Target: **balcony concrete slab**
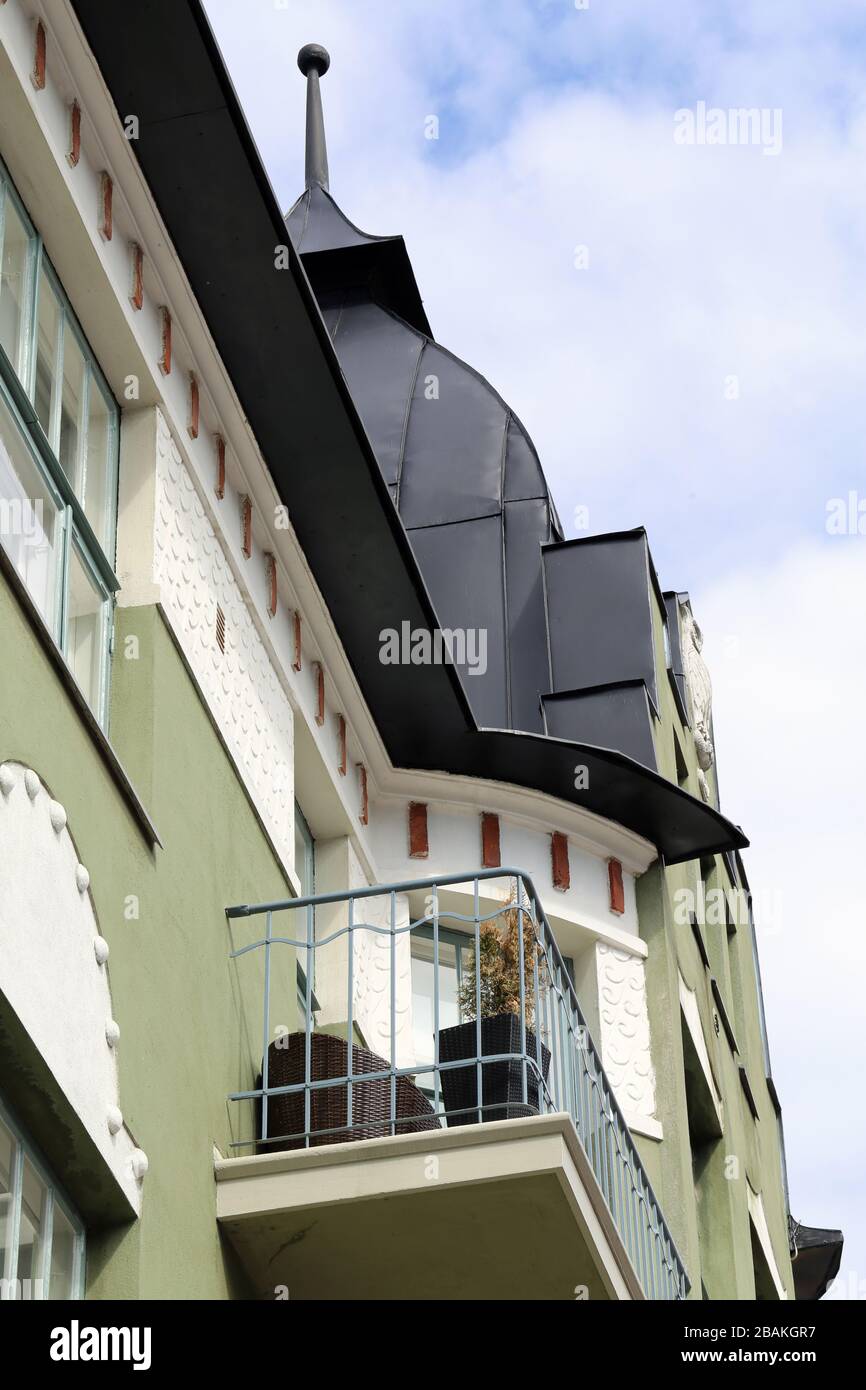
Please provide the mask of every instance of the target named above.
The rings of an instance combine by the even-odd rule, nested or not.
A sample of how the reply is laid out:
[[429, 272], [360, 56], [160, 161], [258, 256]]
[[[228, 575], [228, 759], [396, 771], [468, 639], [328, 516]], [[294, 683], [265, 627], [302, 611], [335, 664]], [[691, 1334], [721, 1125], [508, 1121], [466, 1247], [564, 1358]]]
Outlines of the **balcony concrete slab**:
[[568, 1115], [549, 1115], [295, 1151], [216, 1160], [217, 1219], [261, 1298], [377, 1300], [452, 1299], [640, 1300], [644, 1294]]

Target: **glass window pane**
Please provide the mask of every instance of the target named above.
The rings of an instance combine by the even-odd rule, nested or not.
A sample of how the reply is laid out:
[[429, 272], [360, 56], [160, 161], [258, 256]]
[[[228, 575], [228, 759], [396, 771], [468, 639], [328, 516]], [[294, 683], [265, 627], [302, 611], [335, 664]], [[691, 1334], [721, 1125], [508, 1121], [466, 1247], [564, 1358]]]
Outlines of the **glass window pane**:
[[0, 1119], [0, 1278], [7, 1279], [11, 1276], [11, 1251], [9, 1247], [12, 1219], [12, 1170], [15, 1147], [11, 1134]]
[[31, 238], [8, 193], [0, 187], [0, 198], [3, 202], [0, 220], [2, 227], [2, 262], [0, 266], [0, 343], [19, 375], [23, 376], [24, 364], [27, 302]]
[[91, 708], [99, 715], [104, 638], [104, 618], [106, 602], [103, 594], [97, 590], [75, 545], [73, 544], [70, 555], [66, 653], [67, 660]]
[[301, 810], [295, 801], [294, 815], [295, 853], [295, 871], [301, 883], [301, 896], [311, 896], [315, 892], [314, 881], [314, 840]]
[[84, 435], [85, 384], [86, 372], [85, 360], [74, 334], [66, 321], [63, 332], [63, 377], [60, 416], [60, 428], [57, 456], [79, 499], [83, 501], [81, 454]]
[[74, 1228], [56, 1201], [53, 1209], [51, 1255], [48, 1295], [53, 1300], [68, 1300], [74, 1297], [76, 1277], [76, 1240]]
[[113, 420], [115, 412], [113, 404], [109, 403], [91, 371], [89, 379], [87, 444], [84, 509], [97, 537], [107, 552], [109, 560], [113, 562], [113, 541], [110, 533], [113, 510], [112, 490], [114, 486], [113, 452], [114, 442]]
[[44, 1239], [44, 1224], [47, 1189], [27, 1157], [25, 1155], [23, 1172], [22, 1201], [18, 1248], [17, 1281], [19, 1296], [22, 1300], [39, 1299], [42, 1295], [41, 1256]]
[[24, 442], [18, 425], [5, 403], [0, 398], [0, 540], [48, 626], [56, 637], [59, 627], [57, 598], [61, 543], [60, 515], [50, 491]]
[[[429, 937], [412, 934], [411, 955], [413, 1037], [416, 1061], [421, 1063], [434, 1061], [434, 992], [436, 969], [434, 962], [434, 943]], [[439, 1018], [440, 1029], [456, 1025], [461, 1021], [457, 999], [458, 982], [457, 963], [457, 947], [452, 943], [440, 939], [438, 960]], [[421, 1085], [432, 1085], [432, 1073], [421, 1079]]]
[[57, 366], [61, 317], [58, 299], [44, 269], [40, 271], [38, 293], [37, 357], [34, 403], [37, 416], [47, 437], [55, 448], [57, 443], [52, 426], [56, 413], [55, 404], [58, 393], [58, 379]]

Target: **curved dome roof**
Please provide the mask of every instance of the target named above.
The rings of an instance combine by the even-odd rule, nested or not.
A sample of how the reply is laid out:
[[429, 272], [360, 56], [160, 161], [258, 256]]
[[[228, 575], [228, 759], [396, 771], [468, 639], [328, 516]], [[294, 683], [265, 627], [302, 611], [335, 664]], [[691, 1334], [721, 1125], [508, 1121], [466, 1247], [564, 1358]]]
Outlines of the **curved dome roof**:
[[[290, 236], [303, 262], [349, 390], [411, 544], [441, 628], [464, 634], [468, 661], [455, 661], [475, 722], [481, 729], [513, 731], [615, 752], [658, 773], [655, 740], [664, 667], [659, 658], [658, 623], [668, 626], [668, 677], [676, 686], [679, 639], [677, 606], [660, 591], [643, 530], [565, 541], [538, 455], [520, 420], [484, 377], [434, 340], [402, 236], [369, 236], [348, 219], [330, 195], [318, 78], [329, 62], [323, 49], [307, 48], [298, 59], [308, 78], [306, 189], [285, 218]], [[562, 794], [569, 797], [577, 786], [573, 773]]]
[[543, 731], [541, 698], [550, 686], [540, 546], [562, 538], [562, 531], [536, 450], [519, 419], [484, 377], [433, 339], [421, 305], [410, 293], [415, 283], [402, 237], [372, 237], [355, 228], [320, 182], [312, 182], [285, 219], [295, 247], [302, 256], [349, 387], [406, 530], [443, 628], [483, 631], [487, 658], [459, 667], [475, 718], [482, 727]]

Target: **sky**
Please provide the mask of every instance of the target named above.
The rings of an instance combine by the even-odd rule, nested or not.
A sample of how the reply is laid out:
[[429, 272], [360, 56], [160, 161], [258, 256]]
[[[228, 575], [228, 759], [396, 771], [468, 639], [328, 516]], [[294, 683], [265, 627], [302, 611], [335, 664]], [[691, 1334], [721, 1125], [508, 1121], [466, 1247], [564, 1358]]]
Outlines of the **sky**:
[[[485, 375], [515, 410], [535, 441], [568, 536], [645, 525], [663, 587], [690, 591], [713, 680], [716, 748], [723, 809], [751, 838], [745, 860], [757, 906], [758, 932], [773, 1069], [784, 1112], [792, 1212], [806, 1225], [841, 1227], [847, 1238], [833, 1297], [866, 1298], [866, 1132], [863, 1074], [866, 967], [866, 737], [866, 75], [866, 9], [856, 0], [742, 0], [724, 7], [710, 0], [287, 0], [204, 1], [276, 194], [287, 210], [303, 189], [304, 86], [295, 57], [306, 41], [327, 46], [333, 64], [322, 82], [332, 193], [346, 214], [367, 233], [404, 235], [435, 337]], [[731, 126], [726, 113], [745, 108], [763, 113], [754, 127]]]

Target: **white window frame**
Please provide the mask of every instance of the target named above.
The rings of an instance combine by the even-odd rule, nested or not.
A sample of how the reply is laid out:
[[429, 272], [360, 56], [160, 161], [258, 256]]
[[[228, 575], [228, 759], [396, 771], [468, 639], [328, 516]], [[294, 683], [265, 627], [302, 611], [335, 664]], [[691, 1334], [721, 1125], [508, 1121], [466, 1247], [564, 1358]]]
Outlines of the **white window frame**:
[[0, 1271], [0, 1301], [17, 1301], [20, 1294], [17, 1277], [24, 1163], [26, 1158], [43, 1184], [46, 1194], [40, 1256], [40, 1269], [33, 1280], [31, 1296], [34, 1301], [51, 1300], [50, 1277], [54, 1209], [60, 1209], [72, 1228], [75, 1240], [72, 1287], [68, 1302], [84, 1298], [85, 1276], [85, 1229], [83, 1223], [59, 1186], [42, 1157], [0, 1100], [0, 1123], [12, 1137], [11, 1189], [5, 1265]]
[[[12, 204], [28, 235], [27, 283], [20, 303], [24, 320], [17, 362], [12, 363], [0, 346], [0, 396], [41, 477], [56, 500], [59, 552], [56, 613], [50, 634], [70, 666], [70, 559], [74, 550], [100, 602], [98, 670], [90, 707], [101, 727], [106, 728], [114, 601], [119, 584], [113, 570], [116, 540], [120, 410], [45, 251], [42, 239], [27, 213], [4, 164], [0, 158], [0, 230], [7, 200]], [[85, 432], [79, 447], [82, 463], [81, 487], [86, 485], [86, 429], [89, 418], [89, 393], [97, 389], [105, 402], [108, 418], [106, 493], [106, 550], [96, 535], [82, 503], [57, 456], [60, 418], [51, 420], [47, 435], [35, 414], [36, 372], [38, 345], [38, 292], [44, 277], [57, 297], [63, 344], [72, 336], [85, 362], [80, 412]], [[62, 355], [57, 364], [60, 375], [57, 395], [62, 396]]]

